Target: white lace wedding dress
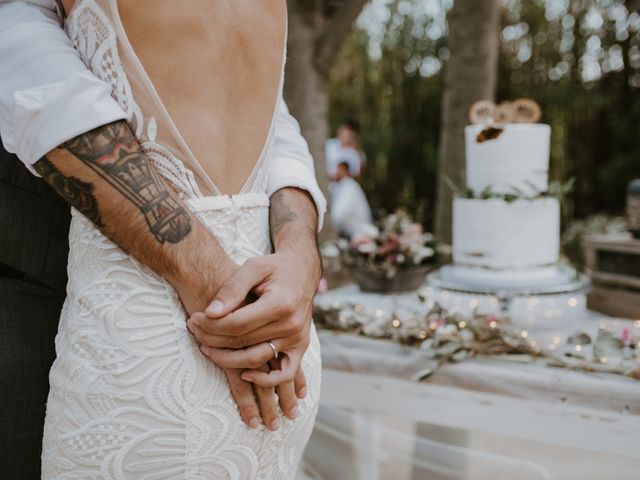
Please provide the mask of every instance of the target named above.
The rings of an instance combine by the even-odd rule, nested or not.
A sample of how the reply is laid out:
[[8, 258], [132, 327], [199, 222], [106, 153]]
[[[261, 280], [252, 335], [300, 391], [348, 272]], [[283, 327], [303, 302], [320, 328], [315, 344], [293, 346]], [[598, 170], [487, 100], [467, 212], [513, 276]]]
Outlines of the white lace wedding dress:
[[[315, 330], [302, 365], [308, 381], [308, 395], [300, 404], [301, 416], [293, 421], [281, 417], [281, 428], [273, 433], [263, 427], [253, 430], [243, 425], [223, 372], [200, 353], [186, 326], [186, 315], [172, 286], [117, 247], [80, 214], [74, 210], [70, 232], [69, 283], [56, 341], [57, 358], [51, 370], [42, 456], [43, 479], [286, 479], [293, 478], [303, 449], [311, 433], [318, 404], [320, 377], [319, 346]], [[113, 94], [128, 115], [131, 126], [155, 166], [217, 238], [236, 263], [270, 252], [269, 200], [265, 192], [277, 117], [287, 112], [280, 95], [267, 140], [257, 165], [238, 196], [219, 195], [176, 129], [126, 37], [117, 10], [116, 0], [77, 0], [66, 23], [67, 32], [93, 73], [113, 86]]]

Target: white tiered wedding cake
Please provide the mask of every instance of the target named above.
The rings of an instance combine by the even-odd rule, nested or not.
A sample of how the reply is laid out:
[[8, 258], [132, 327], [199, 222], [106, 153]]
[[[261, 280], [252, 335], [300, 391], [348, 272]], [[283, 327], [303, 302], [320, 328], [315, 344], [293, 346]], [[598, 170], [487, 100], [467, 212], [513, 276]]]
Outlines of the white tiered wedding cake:
[[532, 123], [508, 123], [495, 127], [477, 124], [465, 128], [468, 196], [455, 198], [453, 208], [453, 265], [444, 267], [441, 273], [443, 279], [480, 285], [512, 287], [555, 284], [567, 278], [567, 272], [558, 267], [560, 244], [560, 209], [559, 200], [547, 194], [551, 128], [547, 125]]

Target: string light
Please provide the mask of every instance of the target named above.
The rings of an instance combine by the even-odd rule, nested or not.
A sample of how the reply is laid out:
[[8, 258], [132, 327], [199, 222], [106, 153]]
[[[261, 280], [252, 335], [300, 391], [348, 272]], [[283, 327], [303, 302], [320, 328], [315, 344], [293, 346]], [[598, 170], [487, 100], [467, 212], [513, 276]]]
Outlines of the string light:
[[[449, 341], [449, 330], [455, 325], [464, 341], [468, 333], [479, 335], [483, 326], [496, 330], [498, 334], [509, 336], [520, 344], [545, 356], [545, 352], [564, 363], [566, 347], [586, 361], [588, 365], [613, 363], [606, 368], [619, 373], [628, 372], [627, 359], [618, 366], [617, 356], [614, 363], [610, 358], [593, 354], [590, 345], [580, 344], [565, 344], [565, 327], [551, 334], [540, 344], [540, 339], [535, 336], [549, 333], [542, 319], [553, 318], [555, 325], [558, 318], [573, 319], [587, 310], [582, 296], [575, 295], [553, 298], [544, 296], [514, 298], [511, 304], [514, 318], [514, 326], [501, 323], [499, 311], [491, 309], [490, 305], [501, 305], [496, 297], [462, 294], [426, 289], [420, 293], [431, 294], [431, 299], [427, 295], [421, 296], [420, 308], [405, 317], [404, 310], [401, 318], [396, 313], [401, 304], [404, 309], [404, 297], [394, 297], [394, 306], [383, 303], [371, 305], [369, 301], [349, 304], [351, 315], [345, 305], [346, 299], [337, 302], [335, 298], [323, 305], [334, 305], [333, 322], [335, 329], [353, 332], [355, 327], [362, 325], [361, 334], [378, 338], [381, 334], [392, 340], [423, 343], [427, 349], [433, 348], [431, 344], [424, 344], [424, 340], [432, 337], [441, 326], [447, 325], [447, 335], [435, 336], [438, 341]], [[588, 314], [590, 335], [594, 339], [594, 327], [610, 332], [617, 338], [617, 332], [624, 322]], [[629, 366], [633, 360], [639, 366], [640, 332], [635, 332], [626, 348]], [[640, 318], [635, 318], [631, 327], [640, 330]], [[576, 367], [567, 360], [565, 365]], [[564, 320], [558, 326], [564, 326]]]

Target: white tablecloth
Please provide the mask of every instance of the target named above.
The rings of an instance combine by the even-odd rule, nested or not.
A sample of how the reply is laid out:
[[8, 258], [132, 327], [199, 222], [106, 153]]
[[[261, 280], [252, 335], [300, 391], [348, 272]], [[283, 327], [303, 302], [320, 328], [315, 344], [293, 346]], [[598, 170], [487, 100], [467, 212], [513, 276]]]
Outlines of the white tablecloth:
[[[430, 361], [423, 351], [390, 342], [325, 331], [320, 333], [323, 355], [323, 391], [320, 416], [306, 457], [309, 470], [315, 472], [315, 478], [408, 479], [517, 478], [588, 479], [640, 479], [640, 381], [610, 374], [599, 374], [489, 359], [475, 359], [443, 366], [424, 383], [412, 381]], [[593, 335], [601, 325], [613, 328], [630, 324], [628, 320], [608, 318], [586, 310], [583, 294], [515, 299], [510, 312], [513, 322], [525, 329], [539, 345], [554, 345], [554, 337], [563, 338], [577, 331], [586, 331]], [[373, 315], [382, 315], [387, 309], [420, 308], [416, 294], [393, 296], [363, 294], [354, 286], [327, 292], [317, 302], [339, 303], [345, 301], [359, 304]], [[474, 308], [487, 313], [498, 311], [498, 303], [489, 297], [464, 295], [432, 290], [427, 292], [428, 298], [448, 308], [468, 312]], [[326, 452], [334, 459], [329, 464], [321, 460]]]

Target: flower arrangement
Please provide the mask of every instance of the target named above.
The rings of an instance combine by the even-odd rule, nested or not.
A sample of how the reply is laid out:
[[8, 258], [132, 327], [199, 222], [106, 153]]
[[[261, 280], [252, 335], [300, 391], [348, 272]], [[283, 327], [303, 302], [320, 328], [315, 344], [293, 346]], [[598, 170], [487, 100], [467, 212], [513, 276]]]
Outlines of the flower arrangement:
[[345, 262], [348, 266], [364, 266], [384, 270], [388, 277], [392, 277], [400, 270], [407, 269], [433, 263], [436, 252], [435, 243], [431, 234], [423, 232], [422, 224], [413, 222], [405, 211], [400, 210], [383, 218], [377, 225], [368, 225], [352, 236], [350, 243], [346, 245], [342, 243], [341, 248]]
[[426, 274], [435, 264], [436, 256], [436, 244], [431, 234], [424, 232], [421, 224], [413, 221], [405, 211], [400, 210], [383, 218], [375, 225], [365, 225], [349, 239], [341, 239], [325, 246], [322, 253], [326, 257], [340, 257], [341, 265], [349, 268], [356, 281], [364, 291], [383, 292], [414, 290], [423, 283]]

